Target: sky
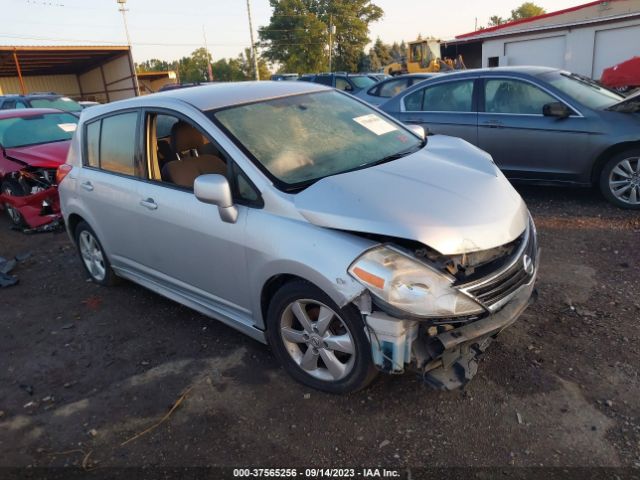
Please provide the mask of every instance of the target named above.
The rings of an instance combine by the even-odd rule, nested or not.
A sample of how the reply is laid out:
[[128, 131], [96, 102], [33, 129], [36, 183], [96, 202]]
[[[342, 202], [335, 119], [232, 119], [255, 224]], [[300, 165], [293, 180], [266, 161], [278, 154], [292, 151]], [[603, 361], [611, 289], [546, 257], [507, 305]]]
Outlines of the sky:
[[[127, 17], [135, 62], [153, 58], [172, 60], [184, 56], [204, 45], [205, 34], [209, 50], [215, 59], [237, 56], [250, 42], [246, 0], [127, 0]], [[80, 45], [127, 44], [122, 16], [118, 9], [117, 0], [0, 0], [1, 22], [0, 45]], [[497, 15], [505, 17], [524, 0], [373, 0], [385, 13], [383, 19], [370, 25], [370, 39], [380, 38], [386, 43], [417, 38], [418, 34], [446, 39], [474, 30], [475, 24], [486, 25], [490, 16]], [[257, 41], [257, 28], [268, 24], [271, 11], [268, 0], [251, 0], [254, 33]], [[588, 0], [534, 0], [549, 12], [585, 3]]]

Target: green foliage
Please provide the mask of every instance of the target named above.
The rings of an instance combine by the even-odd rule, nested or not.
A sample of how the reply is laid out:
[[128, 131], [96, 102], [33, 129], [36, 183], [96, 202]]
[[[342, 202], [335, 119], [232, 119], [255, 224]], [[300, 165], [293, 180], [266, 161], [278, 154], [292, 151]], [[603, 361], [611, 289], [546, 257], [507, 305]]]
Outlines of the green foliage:
[[[254, 64], [250, 48], [246, 48], [238, 57], [237, 61], [239, 62], [241, 71], [244, 79], [251, 80], [255, 80], [254, 68]], [[260, 80], [266, 80], [270, 79], [271, 73], [264, 58], [258, 56], [258, 71]]]
[[510, 20], [513, 21], [540, 15], [546, 13], [545, 9], [539, 6], [532, 2], [525, 2], [516, 9], [511, 11], [511, 16]]
[[242, 81], [247, 79], [242, 70], [242, 66], [238, 59], [222, 59], [213, 63], [212, 68], [214, 82], [215, 81], [227, 82], [232, 81]]
[[140, 72], [158, 72], [172, 70], [174, 67], [173, 62], [169, 62], [162, 60], [157, 59], [153, 59], [147, 60], [136, 65], [136, 70]]
[[379, 61], [380, 66], [373, 70], [376, 70], [382, 66], [386, 65], [392, 62], [391, 47], [390, 45], [386, 44], [378, 37], [371, 48], [370, 52], [374, 53]]
[[532, 2], [524, 2], [517, 8], [511, 11], [511, 18], [505, 19], [497, 15], [490, 16], [488, 27], [497, 26], [509, 22], [537, 16], [546, 13], [545, 9]]
[[368, 33], [369, 24], [381, 18], [384, 12], [370, 0], [269, 0], [273, 10], [269, 25], [260, 29], [259, 35], [266, 59], [281, 64], [284, 71], [302, 73], [325, 71], [329, 68], [329, 25], [334, 26], [335, 30], [332, 41], [333, 49], [333, 70], [354, 71], [358, 68], [365, 45], [369, 42]]
[[[156, 59], [147, 60], [136, 65], [138, 72], [176, 70], [180, 83], [195, 83], [208, 81], [208, 62], [213, 61], [211, 56], [203, 47], [192, 52], [191, 56], [186, 56], [176, 61], [169, 62]], [[254, 66], [249, 47], [236, 58], [221, 59], [212, 63], [213, 81], [241, 81], [254, 79]], [[265, 60], [259, 57], [258, 64], [260, 79], [265, 80], [270, 78], [271, 73]]]
[[399, 44], [396, 42], [393, 43], [390, 49], [390, 53], [392, 61], [397, 63], [401, 62], [403, 58], [407, 56], [407, 47], [404, 40]]
[[490, 17], [488, 25], [490, 27], [500, 25], [508, 21], [497, 15], [495, 15]]
[[203, 82], [208, 80], [208, 63], [211, 62], [212, 58], [205, 48], [197, 48], [190, 56], [181, 58], [177, 63], [177, 72], [181, 83], [198, 82]]

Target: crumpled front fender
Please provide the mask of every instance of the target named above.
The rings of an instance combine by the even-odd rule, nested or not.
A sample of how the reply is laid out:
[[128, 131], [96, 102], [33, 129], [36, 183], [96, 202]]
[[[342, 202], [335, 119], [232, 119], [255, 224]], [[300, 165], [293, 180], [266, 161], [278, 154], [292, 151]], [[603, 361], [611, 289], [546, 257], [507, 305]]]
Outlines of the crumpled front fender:
[[[61, 216], [58, 192], [56, 187], [50, 187], [35, 194], [23, 196], [16, 196], [0, 193], [0, 203], [3, 209], [5, 204], [9, 204], [20, 212], [25, 222], [29, 228], [37, 228], [57, 220], [61, 220]], [[51, 206], [47, 209], [42, 208], [44, 200]]]

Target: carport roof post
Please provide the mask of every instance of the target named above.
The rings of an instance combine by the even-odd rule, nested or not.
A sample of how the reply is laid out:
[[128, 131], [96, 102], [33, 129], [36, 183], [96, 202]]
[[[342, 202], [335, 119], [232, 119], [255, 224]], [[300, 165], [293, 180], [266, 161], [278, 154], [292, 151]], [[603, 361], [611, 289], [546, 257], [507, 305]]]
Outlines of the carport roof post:
[[13, 56], [13, 57], [20, 84], [21, 92], [23, 95], [26, 94], [26, 90], [23, 79], [21, 70], [20, 65], [17, 54], [16, 50], [14, 47]]

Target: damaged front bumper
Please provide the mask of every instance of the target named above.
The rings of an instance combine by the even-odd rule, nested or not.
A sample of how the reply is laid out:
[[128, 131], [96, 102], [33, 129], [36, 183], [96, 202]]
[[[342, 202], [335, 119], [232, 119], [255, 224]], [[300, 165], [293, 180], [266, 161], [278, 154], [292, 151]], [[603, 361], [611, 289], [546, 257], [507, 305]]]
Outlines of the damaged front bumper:
[[372, 348], [373, 359], [378, 368], [389, 373], [401, 373], [408, 367], [421, 373], [426, 383], [434, 388], [449, 390], [463, 387], [477, 372], [477, 358], [500, 332], [514, 323], [531, 302], [534, 295], [535, 274], [528, 283], [521, 286], [501, 309], [475, 321], [460, 326], [448, 325], [446, 332], [421, 321], [399, 319], [378, 311], [374, 311], [365, 317]]
[[10, 195], [6, 193], [0, 193], [0, 208], [6, 208], [6, 204], [19, 212], [27, 230], [36, 230], [45, 229], [49, 225], [56, 225], [60, 224], [62, 220], [57, 187], [52, 186], [36, 193], [23, 196]]

